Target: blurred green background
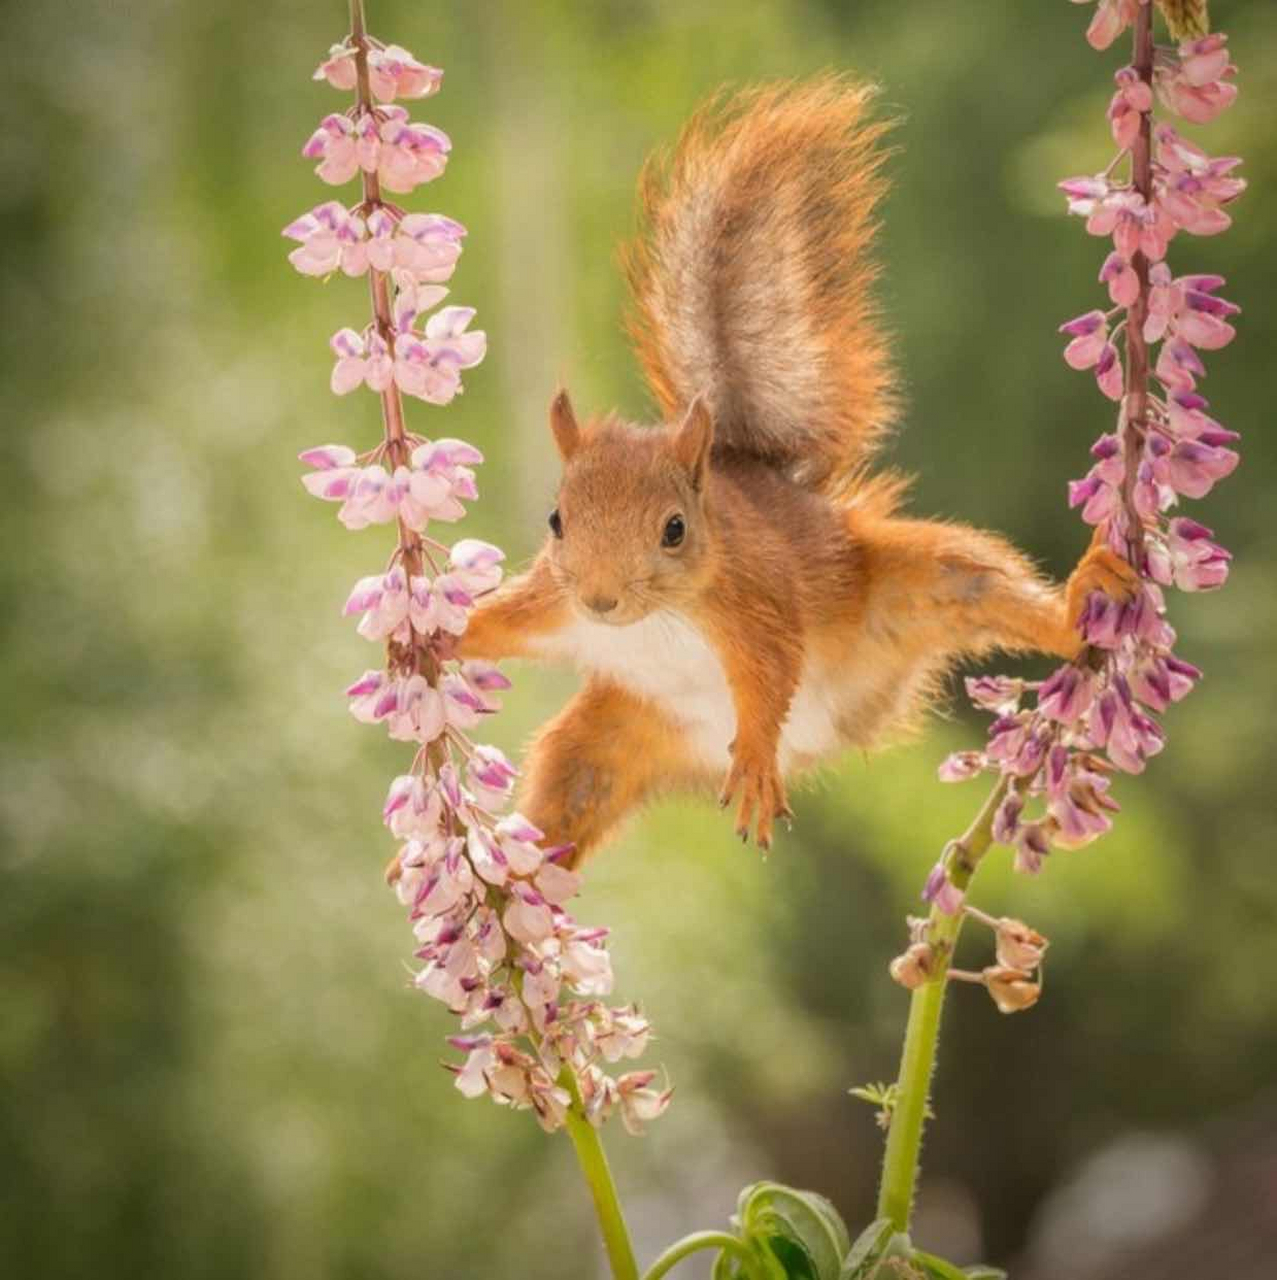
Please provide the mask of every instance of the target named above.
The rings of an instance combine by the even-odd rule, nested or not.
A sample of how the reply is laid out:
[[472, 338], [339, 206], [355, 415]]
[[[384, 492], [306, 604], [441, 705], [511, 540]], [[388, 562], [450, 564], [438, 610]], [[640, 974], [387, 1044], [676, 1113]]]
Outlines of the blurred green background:
[[[337, 615], [351, 581], [384, 559], [385, 531], [352, 537], [299, 487], [297, 451], [332, 439], [370, 444], [378, 427], [373, 396], [330, 397], [328, 334], [367, 313], [359, 283], [305, 281], [286, 264], [282, 225], [330, 195], [297, 152], [336, 94], [308, 77], [346, 21], [341, 3], [50, 3], [7, 10], [9, 125], [4, 139], [2, 641], [5, 731], [0, 749], [0, 1273], [30, 1277], [566, 1277], [601, 1275], [594, 1225], [566, 1138], [546, 1139], [530, 1118], [461, 1099], [438, 1064], [452, 1020], [405, 984], [410, 935], [380, 872], [391, 848], [376, 813], [404, 749], [350, 721], [340, 689], [368, 663], [368, 648]], [[1063, 576], [1086, 538], [1063, 498], [1110, 409], [1061, 359], [1057, 323], [1096, 304], [1102, 246], [1065, 218], [1053, 182], [1108, 159], [1103, 114], [1117, 52], [1097, 58], [1081, 40], [1089, 9], [1011, 0], [621, 0], [412, 4], [371, 0], [371, 30], [446, 68], [445, 92], [418, 112], [454, 137], [448, 174], [408, 203], [459, 217], [471, 229], [452, 299], [477, 306], [491, 352], [451, 410], [411, 406], [417, 430], [474, 439], [489, 453], [469, 533], [501, 541], [517, 564], [537, 547], [556, 477], [542, 412], [560, 376], [583, 408], [646, 409], [622, 336], [614, 244], [630, 230], [638, 164], [718, 84], [852, 67], [883, 82], [885, 106], [903, 117], [883, 240], [886, 300], [911, 406], [890, 460], [919, 474], [914, 509], [1001, 528]], [[1252, 186], [1227, 237], [1175, 243], [1177, 268], [1224, 273], [1244, 313], [1239, 341], [1209, 362], [1215, 412], [1244, 435], [1244, 468], [1195, 510], [1237, 554], [1224, 594], [1173, 600], [1182, 653], [1208, 672], [1198, 694], [1166, 716], [1171, 745], [1142, 778], [1122, 780], [1116, 833], [1028, 881], [992, 867], [978, 901], [1026, 917], [1053, 939], [1046, 998], [1030, 1015], [1004, 1020], [977, 990], [953, 993], [916, 1236], [926, 1246], [1044, 1280], [1131, 1274], [1157, 1241], [1229, 1238], [1233, 1261], [1192, 1275], [1267, 1276], [1277, 1239], [1277, 883], [1274, 878], [1275, 569], [1271, 400], [1277, 255], [1271, 242], [1277, 18], [1270, 0], [1215, 3], [1242, 69], [1240, 105], [1206, 133], [1211, 151], [1243, 153]], [[593, 866], [577, 915], [612, 927], [619, 996], [642, 1000], [661, 1037], [651, 1054], [678, 1087], [672, 1111], [641, 1140], [612, 1127], [606, 1139], [644, 1257], [687, 1228], [722, 1224], [742, 1182], [770, 1175], [827, 1192], [854, 1223], [870, 1216], [880, 1142], [871, 1113], [846, 1088], [893, 1075], [906, 1001], [885, 975], [925, 871], [980, 797], [933, 781], [939, 757], [984, 732], [958, 703], [913, 747], [845, 763], [797, 796], [798, 825], [763, 862], [706, 805], [662, 804]], [[567, 696], [571, 675], [525, 668], [491, 736], [510, 751]], [[1261, 1206], [1241, 1213], [1238, 1176]]]

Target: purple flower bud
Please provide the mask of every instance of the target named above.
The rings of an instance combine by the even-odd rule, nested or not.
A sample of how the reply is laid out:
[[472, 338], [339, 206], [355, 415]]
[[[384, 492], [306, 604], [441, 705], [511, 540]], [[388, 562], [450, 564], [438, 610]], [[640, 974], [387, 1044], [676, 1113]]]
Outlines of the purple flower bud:
[[1242, 311], [1238, 305], [1203, 291], [1189, 288], [1185, 290], [1185, 301], [1189, 308], [1217, 317], [1224, 317], [1238, 314]]
[[1043, 822], [1020, 823], [1014, 844], [1016, 851], [1013, 865], [1016, 871], [1027, 874], [1036, 874], [1041, 870], [1045, 857], [1050, 853], [1050, 844]]
[[1064, 724], [1073, 724], [1088, 710], [1095, 696], [1095, 682], [1093, 673], [1070, 664], [1058, 668], [1043, 684], [1038, 693], [1038, 708], [1046, 717]]
[[400, 691], [398, 685], [392, 684], [384, 692], [373, 708], [373, 718], [379, 721], [399, 709]]
[[352, 466], [356, 463], [356, 453], [345, 445], [327, 445], [309, 449], [299, 454], [299, 460], [316, 469], [323, 470]]
[[493, 664], [477, 660], [470, 660], [463, 664], [463, 673], [469, 684], [482, 691], [504, 691], [512, 688], [512, 682]]
[[1017, 791], [1011, 790], [1004, 798], [995, 813], [992, 825], [992, 834], [995, 841], [1001, 844], [1008, 845], [1012, 844], [1019, 826], [1020, 815], [1024, 807], [1024, 799]]
[[956, 915], [961, 910], [965, 896], [964, 892], [958, 889], [950, 881], [942, 858], [933, 868], [929, 874], [921, 895], [923, 900], [931, 902], [945, 915]]
[[963, 781], [975, 776], [986, 767], [986, 762], [982, 753], [975, 751], [961, 751], [950, 754], [938, 768], [938, 779], [944, 782], [954, 782]]
[[1074, 337], [1086, 336], [1107, 328], [1105, 312], [1098, 310], [1092, 310], [1065, 323], [1059, 327], [1059, 331]]
[[967, 695], [973, 704], [985, 710], [996, 712], [1000, 715], [1007, 715], [1016, 710], [1025, 687], [1023, 681], [1003, 676], [966, 677], [965, 684]]
[[1239, 455], [1234, 451], [1207, 443], [1200, 438], [1196, 441], [1177, 441], [1171, 453], [1168, 465], [1169, 482], [1176, 491], [1188, 497], [1201, 498], [1211, 491], [1216, 481], [1229, 476], [1239, 463]]
[[1110, 399], [1116, 401], [1121, 399], [1124, 388], [1124, 372], [1117, 348], [1112, 342], [1105, 342], [1095, 362], [1095, 374], [1098, 386], [1102, 393]]
[[1013, 716], [1002, 715], [990, 725], [988, 743], [985, 751], [989, 759], [1001, 762], [1014, 761], [1024, 744], [1027, 732], [1026, 723], [1026, 712]]
[[348, 687], [345, 692], [348, 697], [363, 697], [380, 689], [384, 679], [384, 673], [379, 670], [369, 670], [357, 681]]
[[1094, 200], [1102, 198], [1108, 192], [1108, 184], [1104, 179], [1086, 176], [1068, 178], [1058, 183], [1057, 187], [1073, 200]]
[[1080, 629], [1088, 644], [1105, 649], [1115, 649], [1125, 633], [1123, 625], [1124, 608], [1122, 604], [1099, 592], [1094, 592], [1088, 597], [1079, 620]]
[[1212, 293], [1226, 283], [1225, 278], [1219, 275], [1207, 274], [1190, 274], [1179, 278], [1179, 283], [1188, 289], [1204, 293]]

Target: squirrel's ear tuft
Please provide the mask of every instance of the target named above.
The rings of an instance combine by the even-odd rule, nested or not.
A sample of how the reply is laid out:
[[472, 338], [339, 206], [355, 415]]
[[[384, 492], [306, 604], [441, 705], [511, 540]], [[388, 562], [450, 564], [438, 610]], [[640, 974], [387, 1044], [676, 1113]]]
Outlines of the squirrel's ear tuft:
[[698, 395], [691, 403], [681, 423], [674, 431], [672, 447], [675, 458], [687, 472], [694, 488], [699, 490], [704, 480], [713, 438], [713, 421], [704, 397]]
[[580, 443], [580, 431], [571, 402], [566, 389], [561, 387], [557, 392], [550, 405], [549, 418], [550, 427], [562, 459], [566, 462], [576, 451]]

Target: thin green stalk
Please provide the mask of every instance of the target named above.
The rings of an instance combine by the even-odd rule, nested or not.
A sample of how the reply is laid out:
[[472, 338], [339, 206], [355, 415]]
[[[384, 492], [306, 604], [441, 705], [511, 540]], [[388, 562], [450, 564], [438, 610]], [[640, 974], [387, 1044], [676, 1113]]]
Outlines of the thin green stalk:
[[565, 1064], [556, 1082], [572, 1096], [565, 1123], [582, 1171], [590, 1189], [614, 1280], [638, 1280], [639, 1275], [631, 1241], [616, 1188], [598, 1132], [586, 1117], [578, 1084], [572, 1069]]
[[[582, 1173], [589, 1187], [614, 1280], [638, 1280], [637, 1264], [619, 1197], [598, 1131], [587, 1118], [576, 1074], [568, 1063], [563, 1063], [555, 1082], [569, 1094], [570, 1100], [565, 1117], [565, 1126], [571, 1139]], [[524, 976], [516, 967], [511, 973], [511, 983], [522, 1001]], [[542, 1043], [528, 1009], [528, 1037], [539, 1051]]]
[[725, 1232], [715, 1231], [701, 1231], [692, 1233], [671, 1245], [659, 1256], [644, 1275], [642, 1280], [658, 1280], [669, 1272], [677, 1263], [698, 1250], [711, 1249], [734, 1253], [740, 1257], [752, 1275], [757, 1261], [756, 1256], [745, 1243], [736, 1237]]
[[[926, 938], [936, 954], [936, 974], [912, 993], [896, 1093], [884, 1157], [877, 1215], [890, 1219], [896, 1231], [907, 1232], [909, 1227], [931, 1082], [935, 1066], [948, 971], [962, 924], [962, 912], [949, 916], [932, 905]], [[950, 844], [946, 857], [949, 879], [959, 890], [966, 890], [981, 858], [992, 843], [992, 823], [996, 811], [1007, 791], [1005, 778], [995, 787], [966, 833]]]

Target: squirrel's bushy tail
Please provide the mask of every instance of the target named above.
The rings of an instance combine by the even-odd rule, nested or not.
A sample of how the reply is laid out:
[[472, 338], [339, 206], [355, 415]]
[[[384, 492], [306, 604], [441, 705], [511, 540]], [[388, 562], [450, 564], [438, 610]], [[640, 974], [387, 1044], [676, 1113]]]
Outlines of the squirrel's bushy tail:
[[870, 117], [874, 87], [829, 75], [810, 82], [767, 85], [714, 99], [691, 120], [670, 154], [653, 156], [639, 181], [644, 231], [625, 257], [634, 303], [629, 327], [650, 388], [666, 417], [673, 420], [697, 393], [705, 395], [715, 419], [715, 448], [761, 457], [808, 486], [834, 487], [861, 467], [893, 419], [893, 376], [872, 290], [877, 270], [867, 251], [875, 229], [875, 207], [885, 191], [880, 140], [890, 124]]

